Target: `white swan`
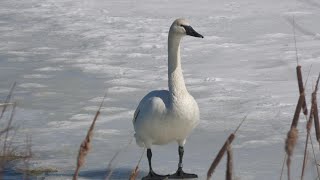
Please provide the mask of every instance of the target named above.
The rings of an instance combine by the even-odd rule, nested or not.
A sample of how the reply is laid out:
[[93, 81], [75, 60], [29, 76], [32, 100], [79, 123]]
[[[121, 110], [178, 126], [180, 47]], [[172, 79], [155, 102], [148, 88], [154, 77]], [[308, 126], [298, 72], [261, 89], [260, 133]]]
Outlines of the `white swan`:
[[179, 145], [179, 163], [177, 172], [174, 174], [169, 176], [169, 178], [196, 178], [198, 175], [184, 173], [182, 170], [182, 159], [184, 150], [183, 148], [187, 137], [199, 122], [199, 109], [197, 104], [193, 97], [188, 92], [186, 88], [182, 72], [180, 53], [180, 42], [183, 37], [187, 35], [204, 38], [203, 36], [196, 32], [185, 19], [176, 19], [170, 27], [168, 38], [168, 80], [169, 90], [158, 90], [148, 93], [140, 102], [134, 114], [133, 123], [135, 131], [135, 135], [136, 141], [139, 146], [147, 148], [147, 154], [149, 165], [149, 174], [142, 179], [162, 179], [167, 176], [162, 176], [157, 174], [152, 170], [151, 161], [152, 154], [151, 147], [154, 144], [159, 146], [176, 140]]

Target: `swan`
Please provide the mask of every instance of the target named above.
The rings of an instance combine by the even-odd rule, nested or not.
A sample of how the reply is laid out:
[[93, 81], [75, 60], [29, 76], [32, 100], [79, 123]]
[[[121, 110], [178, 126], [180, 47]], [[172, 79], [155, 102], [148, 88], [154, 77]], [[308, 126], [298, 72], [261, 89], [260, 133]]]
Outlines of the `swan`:
[[[197, 178], [197, 174], [189, 174], [182, 171], [182, 162], [184, 151], [184, 146], [186, 142], [186, 139], [199, 122], [199, 109], [196, 101], [188, 92], [184, 80], [181, 67], [180, 48], [180, 40], [187, 35], [202, 38], [204, 37], [195, 31], [189, 24], [186, 19], [180, 18], [173, 22], [170, 28], [168, 36], [168, 82], [169, 90], [156, 90], [150, 92], [142, 98], [134, 114], [133, 121], [136, 142], [139, 146], [147, 148], [147, 155], [149, 166], [149, 173], [143, 180], [153, 179], [176, 178], [182, 179], [189, 178]], [[152, 154], [151, 147], [153, 145], [162, 145], [170, 143], [175, 140], [179, 145], [178, 149], [179, 159], [178, 169], [175, 174], [169, 175], [158, 175], [153, 171], [151, 163]]]

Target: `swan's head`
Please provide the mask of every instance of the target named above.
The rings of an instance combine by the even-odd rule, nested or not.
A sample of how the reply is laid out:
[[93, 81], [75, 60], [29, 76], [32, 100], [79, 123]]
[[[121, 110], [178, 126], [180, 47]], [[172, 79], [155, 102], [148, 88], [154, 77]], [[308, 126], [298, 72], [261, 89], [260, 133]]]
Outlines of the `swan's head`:
[[203, 38], [203, 36], [194, 30], [187, 21], [188, 20], [182, 19], [184, 18], [179, 18], [174, 21], [170, 28], [170, 33], [180, 36], [184, 36], [187, 35], [196, 37]]

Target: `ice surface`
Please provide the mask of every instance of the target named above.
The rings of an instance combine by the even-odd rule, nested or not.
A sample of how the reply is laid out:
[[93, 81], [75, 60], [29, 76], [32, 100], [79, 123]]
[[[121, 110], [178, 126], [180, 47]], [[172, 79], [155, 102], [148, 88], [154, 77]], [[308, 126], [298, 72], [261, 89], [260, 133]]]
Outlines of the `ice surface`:
[[24, 88], [43, 88], [48, 86], [46, 86], [41, 84], [33, 83], [22, 83], [24, 84], [20, 84], [19, 87]]
[[[134, 1], [124, 0], [120, 1], [86, 0], [33, 0], [29, 1], [1, 0], [0, 8], [0, 99], [5, 99], [11, 84], [17, 80], [18, 85], [13, 98], [19, 102], [15, 122], [21, 131], [16, 137], [17, 144], [22, 146], [26, 135], [32, 135], [32, 149], [35, 155], [31, 162], [31, 167], [53, 167], [59, 169], [58, 173], [44, 175], [46, 179], [71, 179], [79, 146], [101, 101], [105, 91], [109, 91], [96, 126], [93, 142], [93, 147], [80, 174], [81, 179], [103, 179], [109, 162], [114, 153], [128, 144], [133, 134], [132, 119], [133, 113], [140, 99], [149, 91], [155, 89], [167, 89], [167, 33], [172, 21], [179, 17], [186, 17], [197, 31], [205, 36], [204, 40], [187, 36], [182, 42], [181, 49], [184, 74], [188, 89], [198, 102], [201, 114], [201, 123], [190, 136], [185, 147], [184, 169], [199, 174], [199, 179], [204, 179], [208, 167], [227, 137], [235, 128], [243, 117], [249, 113], [247, 120], [241, 128], [234, 142], [234, 169], [236, 177], [245, 180], [261, 180], [278, 179], [284, 154], [284, 139], [289, 128], [298, 96], [295, 70], [296, 64], [296, 55], [293, 37], [292, 16], [295, 16], [297, 46], [299, 59], [305, 80], [312, 63], [312, 67], [306, 91], [310, 100], [311, 85], [320, 69], [320, 53], [319, 32], [320, 4], [315, 0], [259, 0], [224, 1], [190, 0], [163, 1], [149, 0]], [[154, 146], [153, 151], [153, 165], [158, 173], [170, 173], [175, 171], [177, 166], [177, 145], [173, 143], [166, 146]], [[112, 179], [126, 179], [137, 162], [142, 150], [132, 143], [118, 158], [114, 165], [115, 171]], [[299, 127], [301, 135], [293, 157], [292, 176], [296, 179], [300, 176], [305, 132], [305, 121], [302, 115]], [[311, 179], [317, 177], [311, 155], [305, 179]], [[214, 179], [223, 179], [225, 165], [221, 163], [214, 175]], [[148, 167], [145, 156], [140, 167], [140, 177], [147, 173]], [[6, 175], [7, 179], [19, 179], [20, 175], [9, 171]]]

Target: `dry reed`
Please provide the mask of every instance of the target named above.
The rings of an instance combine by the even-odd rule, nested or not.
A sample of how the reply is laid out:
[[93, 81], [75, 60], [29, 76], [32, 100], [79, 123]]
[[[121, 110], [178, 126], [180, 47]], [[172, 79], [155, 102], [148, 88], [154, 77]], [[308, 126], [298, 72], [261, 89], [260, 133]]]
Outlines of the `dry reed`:
[[[0, 158], [0, 179], [2, 179], [3, 174], [3, 170], [8, 161], [17, 158], [16, 153], [15, 153], [13, 148], [10, 147], [10, 143], [8, 142], [9, 134], [9, 133], [12, 128], [11, 126], [13, 119], [15, 113], [16, 105], [14, 102], [13, 105], [10, 115], [7, 125], [4, 130], [2, 130], [0, 135], [4, 134], [3, 146], [1, 151], [2, 151]], [[10, 97], [12, 92], [13, 91], [10, 91]], [[5, 108], [7, 107], [6, 105]]]
[[84, 165], [85, 161], [85, 157], [86, 157], [91, 148], [91, 143], [93, 135], [93, 131], [94, 129], [95, 123], [97, 119], [100, 114], [100, 111], [105, 99], [106, 96], [106, 92], [99, 107], [95, 115], [91, 125], [84, 140], [83, 141], [80, 146], [77, 158], [77, 165], [73, 178], [73, 180], [77, 180], [80, 168]]
[[304, 152], [304, 157], [302, 169], [301, 178], [302, 180], [303, 178], [305, 167], [306, 159], [306, 155], [308, 144], [308, 142], [310, 134], [312, 123], [312, 119], [314, 119], [315, 129], [317, 140], [319, 136], [319, 123], [317, 103], [317, 98], [316, 94], [317, 94], [318, 85], [319, 81], [318, 80], [315, 89], [312, 93], [311, 104], [311, 109], [309, 117], [307, 124], [307, 135], [305, 147]]
[[296, 36], [295, 29], [295, 19], [293, 15], [292, 18], [292, 26], [293, 34], [295, 49], [297, 66], [299, 63], [298, 51], [297, 46]]
[[222, 158], [227, 150], [228, 144], [231, 144], [235, 137], [235, 134], [233, 133], [231, 134], [230, 134], [228, 138], [218, 153], [216, 157], [210, 167], [207, 173], [207, 180], [209, 180], [211, 178], [214, 171], [217, 166], [220, 162]]
[[307, 122], [306, 128], [307, 130], [307, 134], [305, 144], [304, 154], [303, 163], [301, 176], [301, 180], [303, 179], [304, 175], [305, 169], [307, 158], [307, 156], [308, 142], [309, 138], [312, 125], [313, 109], [311, 106], [311, 111], [309, 119]]
[[[309, 121], [308, 119], [306, 127], [307, 131], [307, 135], [305, 143], [305, 147], [304, 154], [303, 164], [301, 176], [301, 180], [303, 180], [306, 165], [307, 157], [307, 153], [308, 143], [309, 137], [311, 141], [310, 133], [312, 124], [312, 120], [316, 115], [315, 116], [315, 111], [317, 111], [317, 104], [316, 93], [318, 88], [319, 76], [318, 79], [314, 92], [312, 93], [311, 106], [311, 111], [309, 117]], [[319, 134], [319, 123], [318, 118], [317, 116], [314, 120], [315, 124], [315, 130], [317, 138], [318, 140]], [[317, 169], [318, 174], [319, 174], [318, 167], [316, 167]], [[300, 82], [299, 84], [299, 91], [300, 89]], [[306, 114], [306, 118], [307, 120], [307, 116]], [[313, 149], [313, 145], [312, 143], [312, 147]], [[311, 70], [311, 67], [310, 68]], [[301, 70], [300, 71], [301, 73]], [[310, 74], [310, 71], [309, 72]], [[315, 158], [315, 155], [314, 156]]]
[[[288, 171], [288, 179], [290, 180], [290, 173], [291, 157], [293, 153], [294, 148], [297, 142], [298, 136], [298, 131], [297, 127], [300, 115], [301, 109], [303, 109], [305, 115], [309, 114], [308, 113], [305, 97], [304, 89], [302, 81], [301, 68], [298, 64], [297, 69], [297, 75], [300, 95], [299, 98], [295, 111], [290, 130], [288, 132], [286, 141], [285, 146], [286, 155]], [[312, 120], [315, 115], [317, 111], [316, 91], [317, 91], [320, 74], [319, 75], [314, 93], [313, 91], [312, 95], [312, 99], [311, 108], [308, 121], [306, 126], [307, 132], [307, 138], [306, 136], [304, 155], [303, 164], [302, 168], [301, 179], [303, 179], [307, 160], [307, 148], [309, 139], [311, 139], [310, 134], [312, 126]], [[317, 116], [314, 120], [316, 132], [317, 140], [320, 139], [319, 120]], [[280, 180], [282, 176], [282, 172], [280, 178]], [[318, 172], [318, 167], [317, 170]]]
[[232, 179], [233, 175], [233, 159], [232, 148], [231, 144], [228, 144], [227, 147], [227, 160], [226, 175], [226, 180], [232, 180], [233, 178]]
[[1, 114], [0, 113], [0, 118], [1, 120], [3, 116], [5, 111], [6, 111], [7, 105], [11, 104], [9, 103], [12, 96], [14, 90], [16, 86], [16, 82], [14, 82], [10, 89], [9, 93], [5, 100], [5, 101], [2, 105], [3, 108]]
[[[303, 164], [301, 178], [299, 179], [303, 180], [304, 178], [305, 166], [306, 168], [305, 164], [306, 166], [309, 156], [309, 152], [307, 151], [306, 150], [304, 156], [303, 160]], [[310, 137], [309, 135], [308, 138]]]
[[13, 129], [12, 127], [8, 127], [10, 128], [6, 128], [0, 131], [0, 136]]
[[314, 161], [315, 163], [314, 164], [316, 168], [318, 176], [319, 178], [320, 176], [320, 174], [317, 162], [317, 159], [315, 154], [313, 142], [311, 136], [309, 136], [311, 144], [313, 155]]
[[29, 161], [32, 156], [32, 141], [31, 137], [27, 136], [26, 139], [26, 153], [25, 151], [26, 157], [24, 159], [24, 166], [26, 167], [24, 167], [26, 171], [23, 172], [24, 176], [23, 174], [24, 178], [22, 179], [29, 179], [28, 176], [29, 178], [29, 174], [26, 172], [30, 170], [29, 167]]
[[[31, 141], [32, 140], [27, 137], [26, 144], [26, 152], [20, 152], [22, 153], [17, 152], [17, 148], [12, 146], [13, 141], [9, 139], [12, 139], [16, 133], [14, 130], [12, 135], [11, 131], [16, 129], [12, 126], [17, 105], [16, 102], [10, 102], [12, 98], [14, 90], [16, 86], [16, 81], [11, 87], [7, 96], [4, 102], [0, 104], [1, 109], [0, 119], [2, 119], [3, 118], [5, 113], [8, 113], [8, 118], [6, 124], [4, 128], [0, 130], [0, 135], [3, 142], [1, 149], [0, 158], [0, 179], [3, 179], [3, 170], [6, 165], [10, 162], [17, 160], [23, 160], [25, 165], [27, 165], [29, 160], [32, 156], [31, 147]], [[8, 112], [10, 109], [7, 107], [11, 106], [11, 110], [12, 111]], [[24, 176], [24, 179], [28, 179], [28, 176]]]
[[[300, 96], [299, 94], [299, 96], [298, 103], [297, 103], [294, 115], [289, 132], [287, 133], [287, 137], [285, 141], [285, 149], [287, 160], [287, 172], [288, 180], [290, 180], [290, 173], [291, 157], [293, 153], [294, 148], [296, 144], [298, 136], [298, 132], [297, 127], [301, 110], [302, 106], [303, 103], [304, 105], [305, 98], [303, 88], [302, 79], [301, 66], [299, 65], [299, 61], [297, 45], [296, 39], [295, 28], [295, 20], [293, 15], [292, 20], [292, 25], [294, 44], [295, 45], [296, 61], [297, 65], [296, 70]], [[282, 177], [282, 173], [281, 171], [281, 175], [280, 179]]]
[[298, 85], [299, 87], [299, 96], [298, 103], [297, 103], [294, 115], [289, 132], [287, 133], [287, 137], [285, 141], [285, 149], [287, 156], [287, 172], [288, 180], [290, 180], [290, 173], [291, 157], [293, 153], [294, 148], [297, 142], [298, 136], [298, 131], [297, 127], [300, 115], [301, 110], [302, 108], [304, 109], [304, 113], [307, 113], [303, 84], [301, 69], [301, 67], [299, 64], [298, 50], [297, 47], [295, 31], [295, 20], [293, 15], [292, 19], [294, 44], [295, 44], [296, 59], [297, 65], [296, 69]]
[[280, 180], [282, 180], [284, 168], [286, 159], [287, 159], [287, 153], [285, 153], [285, 156], [284, 156], [281, 169]]
[[285, 143], [285, 150], [287, 154], [287, 159], [288, 179], [290, 180], [290, 173], [291, 157], [298, 138], [298, 132], [297, 128], [299, 117], [301, 111], [302, 103], [304, 100], [304, 96], [301, 94], [300, 94], [298, 102], [296, 106], [296, 108], [292, 122], [291, 127], [288, 133], [287, 132], [287, 137]]
[[317, 81], [315, 87], [314, 92], [312, 94], [313, 102], [312, 100], [313, 108], [314, 121], [315, 127], [315, 131], [317, 140], [320, 145], [320, 130], [319, 119], [319, 115], [317, 103], [317, 96], [318, 86], [320, 78], [320, 73], [319, 73]]
[[[303, 180], [304, 176], [305, 169], [307, 161], [307, 155], [308, 143], [310, 136], [311, 129], [312, 127], [312, 117], [311, 115], [308, 121], [307, 119], [308, 111], [305, 98], [304, 89], [302, 82], [302, 79], [301, 66], [298, 65], [297, 68], [297, 75], [299, 90], [301, 96], [302, 92], [304, 96], [304, 101], [302, 105], [303, 112], [307, 121], [306, 130], [307, 128], [307, 135], [305, 143], [305, 147], [304, 154], [302, 170], [301, 176], [301, 180]], [[306, 86], [310, 73], [312, 67], [312, 63], [311, 65], [308, 74], [307, 79], [305, 83], [305, 87]], [[314, 107], [314, 104], [312, 102], [311, 109], [311, 111]], [[316, 121], [315, 124], [317, 125]], [[311, 114], [313, 114], [312, 111]], [[312, 147], [313, 149], [313, 146]]]
[[222, 147], [219, 151], [217, 155], [211, 165], [207, 173], [207, 180], [209, 180], [211, 178], [213, 173], [220, 162], [221, 160], [228, 148], [228, 146], [230, 146], [233, 141], [235, 137], [235, 135], [238, 130], [241, 127], [242, 123], [247, 119], [245, 118], [249, 115], [246, 115], [242, 120], [234, 132], [229, 135], [229, 136]]
[[127, 144], [123, 147], [116, 151], [116, 152], [109, 162], [108, 165], [107, 169], [109, 172], [106, 177], [105, 180], [109, 180], [111, 177], [113, 173], [114, 169], [113, 167], [112, 169], [112, 164], [113, 166], [114, 162], [120, 153], [127, 149], [132, 142], [134, 137], [132, 136]]
[[132, 171], [130, 175], [129, 180], [136, 180], [136, 179], [138, 175], [139, 165], [141, 161], [145, 151], [145, 148], [144, 148], [139, 160], [134, 170]]
[[[13, 119], [15, 112], [16, 107], [16, 103], [13, 104], [15, 105], [13, 105], [9, 120], [7, 125], [6, 129], [10, 129], [12, 124]], [[3, 155], [7, 154], [8, 144], [7, 146], [8, 141], [9, 131], [6, 131], [5, 134], [3, 149], [2, 152], [3, 150]]]
[[317, 101], [315, 101], [314, 106], [314, 122], [316, 137], [319, 144], [320, 142], [320, 134], [319, 119], [319, 115], [318, 110]]
[[[302, 104], [302, 109], [304, 114], [307, 120], [308, 111], [306, 102], [305, 97], [303, 83], [301, 70], [301, 66], [299, 65], [298, 64], [296, 68], [298, 84], [300, 96], [302, 93], [304, 97], [304, 100]], [[307, 162], [307, 156], [308, 140], [309, 140], [312, 123], [312, 121], [310, 120], [308, 121], [307, 122], [306, 128], [307, 130], [307, 135], [305, 143], [305, 147], [304, 154], [303, 164], [301, 176], [301, 180], [303, 179], [305, 170], [305, 166]], [[312, 63], [311, 65], [308, 74], [307, 79], [305, 83], [305, 87], [306, 86], [310, 73], [312, 67]], [[297, 47], [296, 49], [296, 58], [297, 56]], [[295, 48], [296, 46], [296, 39], [295, 41]]]
[[297, 128], [298, 123], [299, 119], [302, 106], [303, 102], [304, 101], [305, 101], [304, 95], [301, 94], [299, 97], [298, 102], [296, 106], [295, 112], [294, 115], [291, 126], [291, 128]]
[[130, 175], [129, 180], [136, 180], [138, 173], [138, 168], [140, 167], [136, 166], [134, 170], [132, 171]]
[[289, 132], [288, 132], [286, 141], [285, 145], [285, 149], [287, 154], [287, 165], [288, 173], [287, 171], [288, 177], [289, 180], [290, 180], [290, 169], [291, 161], [291, 157], [293, 153], [294, 148], [296, 144], [298, 137], [298, 131], [296, 127], [292, 127]]
[[[304, 96], [304, 100], [305, 98], [304, 91], [303, 82], [301, 70], [301, 66], [299, 64], [296, 68], [297, 76], [299, 90], [300, 96], [301, 94]], [[307, 115], [308, 113], [307, 104], [306, 106], [306, 101], [303, 101], [302, 103], [302, 107], [304, 115]]]

